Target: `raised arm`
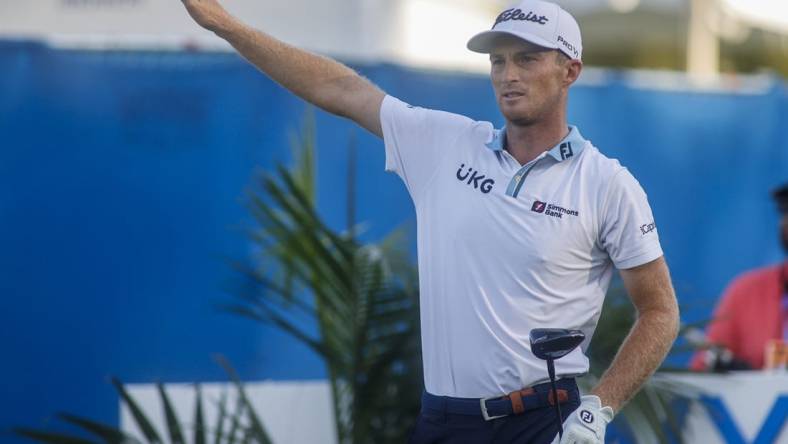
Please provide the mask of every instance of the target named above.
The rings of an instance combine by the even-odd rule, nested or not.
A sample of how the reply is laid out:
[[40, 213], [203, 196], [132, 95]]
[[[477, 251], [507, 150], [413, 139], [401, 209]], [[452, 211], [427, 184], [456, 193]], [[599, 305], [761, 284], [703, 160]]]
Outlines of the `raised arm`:
[[385, 93], [369, 81], [348, 67], [334, 60], [296, 48], [248, 26], [228, 13], [216, 0], [181, 0], [188, 12], [197, 23], [228, 42], [244, 57], [264, 73], [290, 91], [307, 101], [333, 114], [351, 119], [374, 134], [383, 137], [379, 115], [380, 109]]

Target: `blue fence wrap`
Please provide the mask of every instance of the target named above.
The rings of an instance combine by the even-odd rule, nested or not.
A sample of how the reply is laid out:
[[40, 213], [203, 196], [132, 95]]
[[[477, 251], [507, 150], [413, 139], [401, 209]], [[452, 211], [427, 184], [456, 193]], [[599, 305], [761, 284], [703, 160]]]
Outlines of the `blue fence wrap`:
[[[289, 159], [289, 134], [297, 132], [305, 112], [304, 104], [232, 54], [61, 51], [26, 42], [0, 42], [0, 278], [0, 334], [3, 350], [0, 378], [0, 429], [22, 424], [40, 427], [55, 411], [68, 411], [112, 423], [118, 420], [117, 397], [106, 379], [113, 374], [128, 382], [183, 382], [227, 379], [210, 355], [224, 353], [246, 379], [322, 379], [326, 372], [316, 356], [280, 332], [217, 311], [216, 305], [228, 301], [236, 277], [225, 258], [245, 258], [250, 248], [239, 228], [250, 220], [241, 200], [255, 168]], [[788, 143], [782, 132], [788, 122], [786, 92], [778, 81], [768, 93], [754, 95], [672, 92], [629, 88], [625, 82], [614, 80], [600, 86], [576, 86], [571, 93], [569, 119], [604, 152], [630, 168], [648, 193], [687, 321], [707, 318], [727, 280], [746, 269], [781, 260], [776, 233], [777, 216], [766, 191], [788, 178]], [[414, 213], [406, 191], [396, 176], [383, 173], [384, 157], [381, 141], [341, 119], [316, 111], [319, 154], [318, 192], [321, 212], [334, 227], [344, 227], [347, 145], [354, 136], [358, 143], [358, 219], [369, 223], [367, 239], [376, 239], [403, 223], [413, 223]], [[355, 67], [386, 90], [410, 103], [461, 113], [502, 124], [486, 77], [423, 71], [383, 64]]]

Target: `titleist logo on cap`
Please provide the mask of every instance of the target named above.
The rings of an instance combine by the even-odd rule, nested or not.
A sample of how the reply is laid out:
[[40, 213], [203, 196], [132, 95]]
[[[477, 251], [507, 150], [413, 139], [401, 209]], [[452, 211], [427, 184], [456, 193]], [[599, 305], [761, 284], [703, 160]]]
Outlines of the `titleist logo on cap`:
[[549, 21], [546, 16], [539, 16], [530, 11], [526, 15], [522, 10], [518, 8], [519, 9], [509, 9], [501, 13], [497, 18], [493, 28], [499, 24], [508, 21], [513, 20], [528, 21], [536, 23], [543, 25]]

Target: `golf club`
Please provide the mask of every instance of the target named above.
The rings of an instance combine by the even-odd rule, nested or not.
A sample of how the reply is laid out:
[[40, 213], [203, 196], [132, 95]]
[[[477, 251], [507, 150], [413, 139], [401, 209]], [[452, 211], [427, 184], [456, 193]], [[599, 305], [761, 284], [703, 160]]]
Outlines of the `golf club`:
[[574, 350], [585, 338], [585, 334], [579, 330], [575, 330], [552, 328], [537, 328], [530, 331], [530, 342], [532, 353], [538, 358], [546, 361], [552, 389], [554, 403], [558, 417], [559, 429], [559, 438], [563, 436], [563, 422], [558, 395], [555, 383], [555, 373], [554, 360], [562, 357]]

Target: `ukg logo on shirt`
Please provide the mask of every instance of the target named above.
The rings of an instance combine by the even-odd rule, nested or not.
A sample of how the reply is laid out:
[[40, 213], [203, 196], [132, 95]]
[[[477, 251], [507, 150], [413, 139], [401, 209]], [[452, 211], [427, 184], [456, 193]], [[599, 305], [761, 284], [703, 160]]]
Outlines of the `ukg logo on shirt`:
[[470, 167], [464, 172], [465, 164], [462, 164], [456, 174], [458, 180], [472, 186], [475, 189], [479, 189], [482, 193], [487, 194], [491, 191], [495, 182], [493, 179], [489, 178]]

